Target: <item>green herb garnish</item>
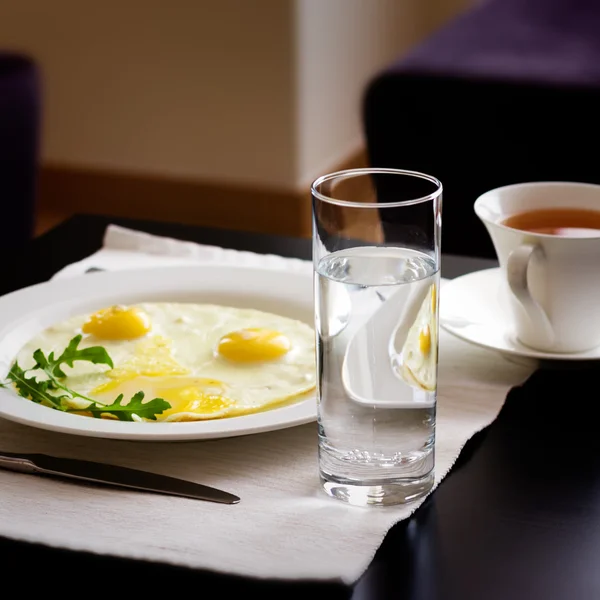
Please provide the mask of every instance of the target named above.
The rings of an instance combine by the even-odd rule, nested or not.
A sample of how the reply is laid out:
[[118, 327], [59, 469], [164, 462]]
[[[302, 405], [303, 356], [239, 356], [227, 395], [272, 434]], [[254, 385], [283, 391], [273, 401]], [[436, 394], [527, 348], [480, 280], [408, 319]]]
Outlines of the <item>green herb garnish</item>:
[[123, 421], [133, 421], [132, 415], [136, 415], [147, 419], [156, 420], [156, 414], [159, 414], [171, 407], [169, 403], [163, 399], [157, 398], [143, 404], [144, 394], [141, 390], [135, 394], [127, 404], [123, 405], [121, 403], [123, 399], [123, 394], [120, 394], [112, 404], [89, 407], [86, 410], [91, 412], [94, 417], [99, 417], [103, 414], [108, 413], [116, 416]]
[[23, 370], [16, 361], [11, 368], [7, 376], [8, 382], [3, 383], [1, 387], [7, 387], [11, 381], [19, 395], [32, 400], [37, 403], [48, 405], [61, 410], [65, 410], [61, 406], [61, 400], [65, 395], [54, 395], [49, 393], [49, 390], [53, 389], [51, 381], [38, 381], [33, 377], [27, 377], [27, 371]]
[[[128, 403], [124, 404], [122, 394], [111, 404], [104, 404], [78, 393], [64, 385], [61, 380], [67, 376], [63, 369], [63, 364], [72, 368], [75, 361], [84, 361], [96, 364], [103, 364], [113, 368], [113, 362], [105, 348], [97, 346], [78, 349], [83, 336], [79, 335], [72, 339], [60, 356], [56, 357], [52, 351], [47, 358], [40, 348], [33, 353], [33, 357], [36, 362], [33, 368], [24, 370], [15, 362], [8, 373], [5, 382], [0, 383], [0, 387], [13, 387], [20, 396], [52, 408], [65, 412], [87, 412], [98, 419], [103, 415], [113, 415], [122, 421], [133, 421], [135, 416], [156, 421], [157, 415], [172, 407], [167, 401], [157, 398], [143, 403], [144, 393], [140, 391], [133, 396]], [[39, 380], [29, 374], [35, 371], [42, 371], [48, 378]], [[81, 406], [74, 408], [70, 401], [76, 399], [82, 400]]]

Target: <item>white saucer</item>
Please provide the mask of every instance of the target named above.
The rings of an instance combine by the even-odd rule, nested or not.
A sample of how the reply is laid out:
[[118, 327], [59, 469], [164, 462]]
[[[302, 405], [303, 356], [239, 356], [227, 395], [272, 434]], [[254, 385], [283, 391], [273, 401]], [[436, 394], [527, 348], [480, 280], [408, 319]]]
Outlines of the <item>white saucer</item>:
[[549, 353], [533, 349], [519, 343], [511, 328], [511, 316], [508, 308], [502, 303], [501, 290], [500, 268], [494, 268], [471, 273], [445, 282], [440, 295], [440, 326], [455, 336], [473, 344], [503, 353], [510, 356], [544, 360], [576, 361], [600, 359], [600, 347], [577, 353]]

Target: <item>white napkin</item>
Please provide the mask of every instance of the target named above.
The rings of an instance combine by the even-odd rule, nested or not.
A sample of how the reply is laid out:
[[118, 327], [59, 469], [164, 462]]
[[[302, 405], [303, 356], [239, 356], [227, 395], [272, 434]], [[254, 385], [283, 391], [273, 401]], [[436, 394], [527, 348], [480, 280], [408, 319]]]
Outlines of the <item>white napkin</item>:
[[109, 270], [140, 268], [164, 267], [174, 265], [192, 265], [200, 263], [221, 263], [262, 267], [312, 273], [312, 263], [308, 261], [269, 254], [259, 254], [252, 252], [235, 250], [183, 241], [165, 237], [160, 237], [110, 224], [105, 233], [102, 249], [83, 260], [67, 266], [54, 275], [53, 279], [82, 274], [91, 267]]
[[[93, 488], [62, 481], [0, 471], [0, 535], [65, 548], [156, 561], [241, 575], [285, 579], [329, 579], [352, 583], [365, 571], [389, 527], [412, 514], [418, 505], [377, 508], [355, 508], [327, 496], [320, 490], [317, 473], [316, 424], [235, 438], [181, 443], [128, 442], [66, 435], [36, 429], [0, 420], [1, 448], [8, 451], [36, 452], [109, 462], [193, 480], [236, 493], [243, 500], [232, 506], [99, 487]], [[436, 486], [448, 472], [468, 439], [495, 419], [511, 386], [524, 382], [531, 370], [501, 359], [496, 354], [468, 345], [441, 331], [436, 460]], [[87, 259], [64, 268], [55, 277], [67, 277], [83, 273], [89, 267], [112, 269], [216, 261], [311, 271], [310, 262], [186, 243], [111, 226], [106, 233], [104, 248]]]

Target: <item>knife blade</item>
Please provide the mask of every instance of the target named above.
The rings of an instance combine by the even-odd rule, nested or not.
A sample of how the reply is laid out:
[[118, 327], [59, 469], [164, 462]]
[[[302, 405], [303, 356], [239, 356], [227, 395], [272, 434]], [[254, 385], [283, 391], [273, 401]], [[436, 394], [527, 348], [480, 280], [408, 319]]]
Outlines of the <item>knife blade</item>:
[[80, 480], [116, 487], [122, 487], [160, 494], [183, 497], [226, 504], [235, 504], [241, 501], [239, 497], [225, 491], [193, 482], [150, 472], [114, 465], [77, 459], [62, 458], [40, 454], [20, 454], [8, 452], [0, 452], [0, 468], [23, 473], [42, 475]]

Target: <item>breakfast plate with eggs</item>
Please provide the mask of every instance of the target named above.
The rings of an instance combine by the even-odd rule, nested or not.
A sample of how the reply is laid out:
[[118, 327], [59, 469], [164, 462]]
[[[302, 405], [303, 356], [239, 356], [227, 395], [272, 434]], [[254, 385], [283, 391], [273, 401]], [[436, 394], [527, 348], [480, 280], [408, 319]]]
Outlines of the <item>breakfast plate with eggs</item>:
[[94, 273], [40, 284], [0, 297], [0, 416], [26, 425], [71, 434], [118, 439], [164, 441], [209, 439], [257, 433], [308, 423], [316, 419], [315, 334], [312, 326], [313, 310], [311, 275], [265, 269], [212, 264], [206, 265]]

